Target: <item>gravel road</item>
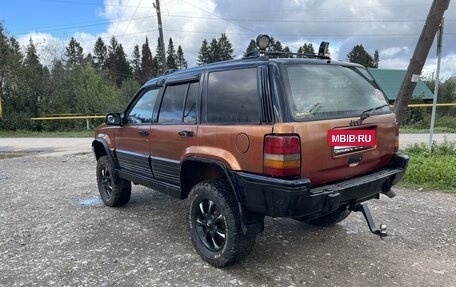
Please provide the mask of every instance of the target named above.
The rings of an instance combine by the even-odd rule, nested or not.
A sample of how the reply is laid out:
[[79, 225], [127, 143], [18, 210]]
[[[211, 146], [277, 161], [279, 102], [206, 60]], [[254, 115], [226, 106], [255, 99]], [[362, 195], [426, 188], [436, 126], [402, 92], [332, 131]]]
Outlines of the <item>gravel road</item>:
[[456, 286], [456, 196], [452, 194], [396, 189], [398, 196], [391, 200], [384, 197], [369, 204], [376, 222], [386, 224], [390, 235], [382, 240], [369, 232], [361, 214], [355, 213], [338, 225], [328, 228], [317, 228], [289, 219], [267, 219], [265, 232], [259, 235], [253, 253], [240, 264], [221, 270], [206, 264], [194, 251], [189, 238], [186, 221], [188, 202], [178, 200], [140, 186], [134, 186], [131, 202], [121, 209], [104, 207], [99, 198], [95, 180], [95, 160], [90, 153], [54, 156], [42, 154], [0, 160], [0, 286], [390, 286]]

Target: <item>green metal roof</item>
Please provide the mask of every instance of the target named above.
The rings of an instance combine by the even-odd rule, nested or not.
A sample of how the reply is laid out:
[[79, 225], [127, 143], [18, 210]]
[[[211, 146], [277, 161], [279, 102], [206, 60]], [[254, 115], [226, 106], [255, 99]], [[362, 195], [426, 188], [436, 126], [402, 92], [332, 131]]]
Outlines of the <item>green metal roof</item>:
[[[372, 75], [385, 93], [390, 102], [395, 100], [403, 80], [407, 71], [403, 70], [380, 69], [368, 68]], [[423, 81], [419, 80], [412, 95], [412, 99], [433, 100], [433, 94]]]

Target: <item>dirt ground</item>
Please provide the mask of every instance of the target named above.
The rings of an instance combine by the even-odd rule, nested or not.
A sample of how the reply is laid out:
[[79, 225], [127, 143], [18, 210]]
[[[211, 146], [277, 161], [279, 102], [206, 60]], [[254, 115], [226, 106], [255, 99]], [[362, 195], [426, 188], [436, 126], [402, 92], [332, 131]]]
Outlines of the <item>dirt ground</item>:
[[388, 227], [389, 236], [383, 239], [370, 233], [361, 213], [354, 213], [338, 225], [328, 228], [317, 228], [289, 219], [267, 218], [265, 232], [259, 235], [253, 252], [246, 260], [226, 269], [216, 269], [201, 260], [193, 249], [187, 230], [187, 216], [188, 202], [178, 200], [140, 186], [134, 186], [131, 201], [124, 208], [105, 208], [99, 198], [95, 180], [95, 160], [90, 153], [57, 156], [27, 156], [0, 160], [0, 286], [390, 286], [456, 286], [456, 196], [452, 194], [395, 189], [398, 195], [392, 199], [383, 197], [370, 203], [371, 210], [377, 223], [385, 223]]

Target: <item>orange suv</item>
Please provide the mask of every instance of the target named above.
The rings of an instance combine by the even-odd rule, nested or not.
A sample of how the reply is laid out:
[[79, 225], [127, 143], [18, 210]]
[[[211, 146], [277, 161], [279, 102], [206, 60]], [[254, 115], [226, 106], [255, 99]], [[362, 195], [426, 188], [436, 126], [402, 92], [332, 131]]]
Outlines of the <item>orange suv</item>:
[[97, 183], [102, 200], [108, 206], [122, 206], [130, 200], [131, 183], [140, 184], [181, 199], [190, 198], [188, 224], [192, 243], [203, 259], [217, 267], [229, 265], [247, 256], [253, 247], [257, 235], [264, 230], [264, 216], [289, 217], [315, 225], [325, 226], [337, 223], [346, 218], [351, 211], [362, 211], [371, 231], [381, 236], [386, 235], [384, 226], [376, 227], [365, 201], [379, 197], [381, 193], [393, 198], [391, 186], [400, 181], [407, 168], [408, 156], [398, 153], [398, 125], [383, 93], [365, 68], [357, 64], [333, 61], [327, 55], [327, 43], [323, 41], [318, 54], [272, 54], [265, 51], [269, 38], [263, 35], [256, 39], [260, 50], [240, 59], [171, 72], [147, 82], [138, 92], [122, 113], [106, 114], [105, 124], [98, 127], [92, 146], [97, 160]]

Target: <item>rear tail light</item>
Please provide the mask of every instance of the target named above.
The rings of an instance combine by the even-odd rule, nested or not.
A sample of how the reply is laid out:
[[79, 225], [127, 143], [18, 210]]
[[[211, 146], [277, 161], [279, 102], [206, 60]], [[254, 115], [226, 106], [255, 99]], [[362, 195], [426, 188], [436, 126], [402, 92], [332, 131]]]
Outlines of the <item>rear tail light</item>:
[[395, 136], [394, 149], [394, 153], [398, 152], [399, 148], [399, 125], [396, 121], [395, 130]]
[[298, 136], [294, 135], [266, 135], [264, 143], [264, 172], [265, 174], [277, 177], [286, 177], [299, 176], [301, 172], [301, 159], [300, 140]]

